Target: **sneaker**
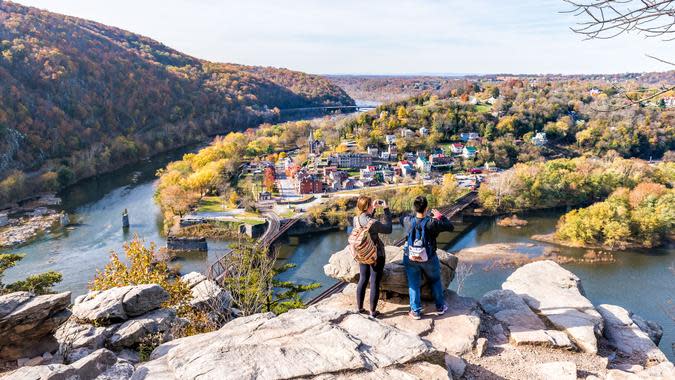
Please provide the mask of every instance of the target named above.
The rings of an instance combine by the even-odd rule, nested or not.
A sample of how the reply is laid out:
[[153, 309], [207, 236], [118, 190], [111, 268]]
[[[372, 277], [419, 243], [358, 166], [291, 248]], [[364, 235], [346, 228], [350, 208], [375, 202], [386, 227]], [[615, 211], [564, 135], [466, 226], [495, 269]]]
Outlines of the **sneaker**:
[[410, 311], [408, 314], [412, 319], [416, 320], [420, 320], [421, 318], [422, 317], [420, 312]]
[[367, 314], [367, 311], [363, 308], [360, 309], [359, 310], [358, 308], [357, 313], [362, 314]]
[[444, 306], [439, 309], [437, 309], [437, 315], [439, 316], [444, 315], [448, 310], [448, 306], [446, 305], [442, 305]]
[[378, 318], [378, 317], [380, 314], [380, 312], [378, 311], [371, 311], [370, 314], [371, 317], [374, 318]]

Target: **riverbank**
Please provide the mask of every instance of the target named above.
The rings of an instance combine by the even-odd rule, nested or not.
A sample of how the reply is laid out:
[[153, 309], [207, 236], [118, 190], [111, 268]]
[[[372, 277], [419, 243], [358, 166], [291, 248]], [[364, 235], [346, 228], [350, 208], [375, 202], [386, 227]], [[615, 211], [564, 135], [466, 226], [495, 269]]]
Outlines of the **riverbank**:
[[[642, 244], [634, 242], [620, 242], [613, 246], [595, 244], [575, 242], [568, 241], [557, 238], [555, 232], [547, 234], [540, 234], [532, 235], [530, 239], [556, 245], [574, 248], [581, 248], [591, 250], [604, 250], [609, 251], [616, 250], [620, 251], [632, 249], [641, 249], [656, 248], [649, 246], [645, 246]], [[669, 242], [667, 241], [659, 245], [662, 246], [667, 245]], [[672, 236], [668, 236], [668, 240], [672, 242]]]
[[40, 207], [26, 215], [13, 218], [7, 218], [5, 224], [0, 229], [0, 249], [6, 249], [17, 248], [29, 243], [43, 235], [53, 232], [60, 228], [64, 228], [70, 223], [68, 215], [66, 213]]

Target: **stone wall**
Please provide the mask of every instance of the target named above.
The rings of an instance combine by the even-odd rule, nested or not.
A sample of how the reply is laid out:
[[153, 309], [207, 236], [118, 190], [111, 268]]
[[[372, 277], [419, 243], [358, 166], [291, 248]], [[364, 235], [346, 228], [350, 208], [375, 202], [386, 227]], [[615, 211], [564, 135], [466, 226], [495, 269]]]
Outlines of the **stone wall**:
[[167, 240], [166, 246], [169, 251], [208, 251], [208, 248], [206, 238], [186, 238], [169, 236]]

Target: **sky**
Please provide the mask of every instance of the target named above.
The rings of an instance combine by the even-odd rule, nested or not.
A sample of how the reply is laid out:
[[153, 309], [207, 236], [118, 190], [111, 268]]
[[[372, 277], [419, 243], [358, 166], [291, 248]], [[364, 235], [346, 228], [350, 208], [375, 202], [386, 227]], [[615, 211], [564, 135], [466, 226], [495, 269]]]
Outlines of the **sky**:
[[610, 40], [585, 40], [568, 29], [580, 20], [561, 12], [570, 9], [562, 0], [371, 0], [244, 0], [15, 0], [22, 4], [96, 21], [150, 37], [184, 53], [210, 61], [281, 67], [318, 74], [460, 74], [517, 73], [537, 74], [610, 73], [656, 71], [670, 70], [668, 66], [649, 58], [645, 54], [671, 58], [675, 43], [633, 35], [623, 36]]

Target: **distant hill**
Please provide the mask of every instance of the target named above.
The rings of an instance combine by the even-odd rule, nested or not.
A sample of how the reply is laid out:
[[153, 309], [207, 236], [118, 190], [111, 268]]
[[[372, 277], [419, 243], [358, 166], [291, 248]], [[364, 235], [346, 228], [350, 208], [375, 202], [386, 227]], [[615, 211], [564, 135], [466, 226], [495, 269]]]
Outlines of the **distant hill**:
[[445, 94], [454, 89], [465, 87], [473, 81], [489, 81], [500, 82], [510, 79], [517, 79], [542, 81], [568, 81], [573, 80], [595, 82], [604, 84], [634, 81], [642, 85], [658, 86], [656, 85], [671, 86], [675, 81], [675, 70], [663, 72], [609, 74], [588, 74], [570, 75], [548, 74], [542, 75], [520, 74], [458, 75], [381, 75], [326, 75], [328, 79], [345, 90], [354, 99], [384, 102], [398, 101], [427, 92]]
[[53, 171], [63, 166], [73, 170], [78, 178], [110, 169], [148, 153], [188, 143], [206, 135], [251, 127], [262, 121], [271, 121], [277, 118], [274, 108], [291, 108], [324, 105], [353, 105], [354, 101], [340, 88], [324, 78], [284, 69], [212, 63], [185, 55], [149, 38], [94, 22], [1, 1], [0, 6], [0, 180], [12, 170], [35, 170], [47, 164]]

